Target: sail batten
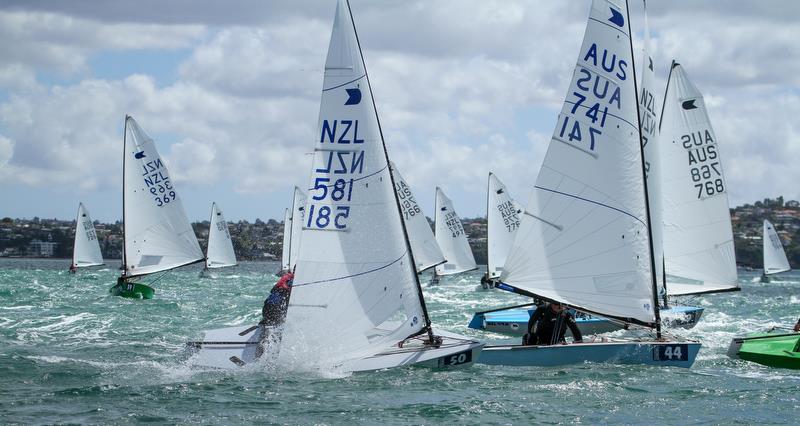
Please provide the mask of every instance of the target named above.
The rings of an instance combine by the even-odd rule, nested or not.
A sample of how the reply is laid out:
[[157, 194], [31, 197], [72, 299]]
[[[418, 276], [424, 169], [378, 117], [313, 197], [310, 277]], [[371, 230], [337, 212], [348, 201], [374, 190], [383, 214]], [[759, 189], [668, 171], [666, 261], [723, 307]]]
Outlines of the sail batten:
[[124, 197], [124, 227], [125, 277], [139, 276], [171, 269], [204, 260], [204, 256], [184, 210], [182, 203], [165, 164], [156, 150], [153, 140], [143, 131], [132, 117], [127, 117], [125, 126]]

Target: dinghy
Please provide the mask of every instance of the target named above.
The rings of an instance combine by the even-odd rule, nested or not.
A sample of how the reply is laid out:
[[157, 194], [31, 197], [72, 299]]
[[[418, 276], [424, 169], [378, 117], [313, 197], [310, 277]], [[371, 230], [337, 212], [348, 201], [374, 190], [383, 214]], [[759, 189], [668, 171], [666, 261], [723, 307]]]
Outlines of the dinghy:
[[400, 202], [403, 218], [416, 264], [416, 268], [419, 273], [446, 262], [425, 215], [415, 198], [409, 186], [393, 163], [391, 163], [396, 192]]
[[[409, 365], [424, 365], [442, 367], [470, 364], [477, 360], [483, 345], [469, 338], [434, 329], [427, 311], [396, 187], [348, 2], [339, 0], [326, 62], [314, 156], [296, 271], [286, 318], [279, 344], [274, 338], [264, 351], [281, 365], [318, 370], [365, 371]], [[256, 361], [264, 333], [257, 327], [237, 327], [206, 332], [205, 341], [191, 344], [195, 354], [192, 359], [195, 364], [223, 368], [234, 368]]]
[[[682, 66], [673, 61], [670, 71], [665, 92], [657, 147], [660, 158], [661, 183], [659, 187], [663, 229], [663, 256], [665, 279], [663, 283], [663, 304], [668, 307], [668, 297], [738, 291], [739, 287], [729, 206], [720, 149], [708, 116], [702, 95], [691, 82]], [[693, 326], [702, 313], [700, 307], [675, 316], [683, 325]]]
[[570, 86], [545, 157], [497, 286], [531, 298], [562, 303], [578, 311], [611, 319], [626, 324], [655, 330], [655, 339], [621, 340], [550, 346], [497, 345], [485, 347], [479, 362], [492, 365], [545, 366], [592, 362], [691, 367], [700, 348], [699, 342], [669, 339], [662, 335], [650, 215], [638, 107], [634, 64], [627, 2], [619, 0], [593, 0], [581, 49]]
[[772, 367], [795, 369], [800, 369], [800, 333], [794, 332], [792, 333], [765, 333], [755, 334], [742, 338], [733, 338], [727, 354], [731, 357], [745, 360]]
[[436, 284], [441, 276], [457, 274], [478, 269], [464, 229], [460, 219], [453, 206], [452, 202], [439, 187], [437, 187], [435, 202], [435, 238], [444, 256], [447, 261], [435, 267], [434, 276], [431, 283]]
[[164, 162], [160, 157], [151, 138], [143, 131], [132, 117], [126, 116], [125, 125], [123, 173], [123, 272], [116, 285], [109, 290], [111, 294], [125, 297], [151, 299], [155, 289], [142, 282], [145, 277], [183, 266], [201, 262], [205, 259], [176, 189]]
[[512, 199], [505, 186], [491, 171], [488, 178], [487, 195], [487, 268], [486, 281], [492, 283], [500, 277], [505, 262], [513, 239], [520, 225], [523, 208]]
[[297, 262], [300, 245], [300, 238], [304, 220], [304, 212], [307, 196], [299, 187], [295, 186], [293, 193], [292, 207], [291, 210], [287, 210], [288, 220], [285, 217], [284, 225], [282, 268], [278, 275], [281, 276], [286, 273], [292, 271]]
[[791, 270], [787, 257], [785, 253], [781, 239], [770, 222], [765, 219], [763, 223], [763, 270], [761, 278], [761, 282], [766, 283], [770, 282], [770, 275], [772, 275]]
[[212, 207], [205, 267], [200, 276], [213, 277], [211, 270], [227, 267], [236, 266], [237, 262], [227, 222], [215, 203], [212, 203]]
[[74, 273], [79, 268], [104, 265], [104, 263], [95, 229], [91, 218], [84, 204], [80, 202], [77, 214], [72, 263], [69, 270]]

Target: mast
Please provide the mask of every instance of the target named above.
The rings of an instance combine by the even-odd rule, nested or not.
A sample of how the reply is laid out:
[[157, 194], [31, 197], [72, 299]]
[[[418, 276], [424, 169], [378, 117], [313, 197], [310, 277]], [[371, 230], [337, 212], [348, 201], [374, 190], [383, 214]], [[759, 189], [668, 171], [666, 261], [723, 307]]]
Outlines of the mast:
[[127, 147], [126, 143], [127, 135], [127, 128], [128, 120], [130, 116], [126, 114], [125, 119], [123, 130], [123, 189], [122, 193], [123, 209], [123, 236], [122, 240], [123, 262], [123, 270], [122, 275], [124, 278], [127, 274], [127, 250], [125, 249], [126, 239], [126, 226], [127, 222], [125, 212], [125, 168], [127, 152]]
[[489, 252], [491, 248], [491, 245], [488, 238], [490, 205], [491, 189], [491, 180], [492, 172], [489, 172], [487, 180], [487, 203], [486, 207], [487, 229], [487, 267], [486, 278], [487, 280], [491, 279], [492, 271], [490, 270], [489, 259], [491, 259]]
[[214, 226], [215, 214], [214, 216], [215, 208], [215, 202], [212, 202], [210, 218], [209, 225], [209, 237], [207, 241], [206, 253], [205, 258], [205, 264], [204, 269], [208, 269], [209, 263], [209, 249], [211, 238], [211, 227]]
[[[646, 216], [647, 220], [648, 240], [652, 284], [654, 316], [655, 315], [657, 339], [661, 339], [661, 322], [658, 295], [658, 287], [656, 275], [655, 258], [652, 233], [652, 227], [650, 210], [647, 178], [645, 161], [643, 147], [643, 143], [641, 127], [641, 120], [637, 119], [637, 124], [639, 139], [639, 146], [642, 176], [643, 180], [644, 198]], [[626, 7], [627, 21], [631, 59], [631, 63], [633, 76], [634, 92], [636, 99], [637, 118], [641, 116], [639, 111], [638, 92], [638, 86], [636, 82], [636, 72], [634, 52], [632, 42], [632, 34], [630, 24], [630, 14], [628, 0], [626, 0]]]
[[665, 86], [664, 98], [662, 102], [662, 107], [661, 114], [659, 120], [659, 133], [663, 122], [663, 116], [670, 82], [671, 78], [672, 71], [678, 64], [673, 58], [668, 75], [666, 87]]
[[[419, 277], [416, 271], [416, 263], [411, 248], [407, 229], [401, 213], [401, 205], [397, 193], [395, 184], [393, 170], [389, 158], [376, 105], [374, 99], [374, 95], [370, 89], [371, 99], [387, 165], [389, 172], [390, 181], [393, 194], [396, 204], [397, 211], [403, 232], [406, 249], [409, 255], [411, 269], [418, 292], [419, 301], [421, 305], [427, 332], [430, 343], [433, 343], [434, 337], [431, 325], [432, 324], [427, 310]], [[350, 5], [348, 0], [346, 2], [357, 44], [362, 64], [365, 64], [361, 47]], [[364, 66], [365, 77], [368, 85], [371, 87], [366, 66]]]
[[73, 244], [73, 248], [72, 265], [76, 266], [77, 268], [76, 257], [77, 241], [80, 222], [80, 215], [82, 208], [82, 202], [79, 202], [79, 206], [76, 218], [75, 236], [74, 239]]

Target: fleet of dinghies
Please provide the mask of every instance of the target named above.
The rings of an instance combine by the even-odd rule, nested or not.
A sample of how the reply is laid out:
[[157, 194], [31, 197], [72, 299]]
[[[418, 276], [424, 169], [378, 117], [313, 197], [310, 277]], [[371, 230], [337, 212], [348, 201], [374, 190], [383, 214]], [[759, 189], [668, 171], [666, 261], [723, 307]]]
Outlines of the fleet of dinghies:
[[[674, 304], [677, 297], [739, 290], [730, 213], [721, 151], [701, 94], [680, 64], [672, 62], [660, 106], [645, 9], [642, 63], [635, 61], [627, 0], [592, 0], [581, 48], [543, 162], [525, 205], [516, 202], [494, 172], [487, 176], [487, 270], [480, 283], [522, 296], [525, 303], [475, 313], [468, 327], [518, 337], [526, 333], [531, 316], [546, 303], [563, 304], [573, 311], [584, 341], [561, 345], [485, 344], [473, 338], [433, 327], [418, 274], [433, 268], [433, 280], [478, 269], [465, 229], [450, 199], [436, 186], [433, 230], [411, 188], [389, 156], [349, 2], [338, 0], [326, 59], [310, 176], [304, 190], [296, 186], [283, 220], [283, 245], [279, 276], [293, 277], [284, 323], [248, 325], [205, 330], [203, 340], [189, 343], [192, 365], [228, 369], [264, 361], [319, 371], [362, 372], [403, 366], [454, 367], [480, 363], [505, 366], [552, 366], [590, 362], [691, 367], [702, 344], [670, 334], [666, 327], [694, 327], [704, 308]], [[126, 115], [123, 145], [123, 272], [109, 293], [125, 297], [151, 299], [159, 277], [171, 269], [206, 261], [201, 276], [213, 276], [211, 270], [238, 265], [229, 226], [217, 204], [212, 203], [206, 256], [201, 250], [174, 183], [152, 140], [132, 117]], [[796, 354], [800, 348], [798, 333], [763, 333], [732, 340], [728, 355], [772, 366], [800, 369]], [[71, 270], [104, 264], [99, 242], [87, 208], [79, 203]], [[771, 275], [791, 270], [779, 236], [770, 222], [763, 220], [763, 282]], [[602, 337], [596, 335], [631, 328], [640, 332]]]

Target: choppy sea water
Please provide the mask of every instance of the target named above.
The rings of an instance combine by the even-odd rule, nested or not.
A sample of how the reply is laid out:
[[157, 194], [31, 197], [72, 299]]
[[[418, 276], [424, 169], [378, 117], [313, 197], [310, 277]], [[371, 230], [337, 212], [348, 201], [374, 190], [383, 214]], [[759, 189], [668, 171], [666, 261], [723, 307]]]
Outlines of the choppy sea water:
[[[772, 369], [725, 356], [731, 337], [776, 326], [790, 327], [800, 315], [800, 274], [784, 273], [769, 284], [758, 283], [758, 272], [740, 271], [741, 292], [697, 297], [683, 301], [707, 308], [701, 321], [694, 329], [673, 332], [704, 343], [693, 369], [588, 364], [553, 368], [513, 368], [481, 365], [449, 372], [410, 367], [336, 378], [271, 368], [222, 371], [189, 368], [184, 353], [184, 342], [200, 338], [203, 329], [257, 323], [265, 294], [275, 281], [276, 263], [246, 263], [224, 272], [216, 279], [198, 279], [199, 267], [173, 271], [156, 283], [156, 299], [144, 301], [108, 296], [107, 291], [117, 277], [116, 265], [67, 274], [68, 260], [0, 260], [0, 423], [178, 423], [381, 424], [482, 423], [505, 424], [556, 423], [797, 423], [800, 418], [800, 371]], [[446, 278], [437, 286], [424, 288], [429, 311], [435, 326], [494, 342], [505, 338], [465, 328], [474, 311], [528, 302], [519, 296], [495, 290], [479, 290], [477, 272]]]

